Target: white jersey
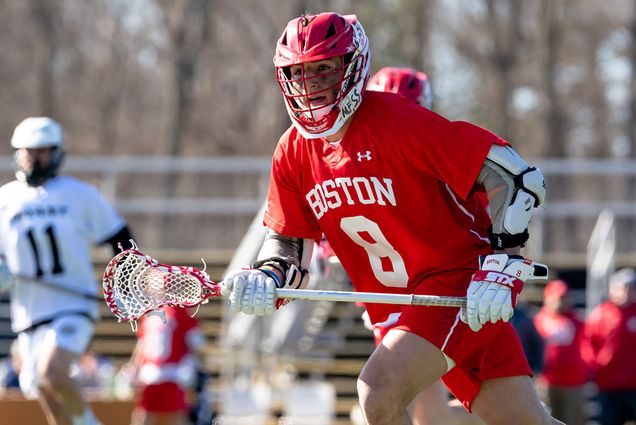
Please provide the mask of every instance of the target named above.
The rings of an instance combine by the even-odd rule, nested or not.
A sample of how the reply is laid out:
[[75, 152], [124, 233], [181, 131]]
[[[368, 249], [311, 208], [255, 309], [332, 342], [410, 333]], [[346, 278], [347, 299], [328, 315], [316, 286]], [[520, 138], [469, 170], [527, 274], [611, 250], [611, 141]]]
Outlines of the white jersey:
[[[47, 181], [43, 186], [32, 187], [16, 180], [0, 187], [0, 254], [5, 256], [10, 270], [14, 275], [38, 279], [97, 295], [98, 288], [91, 259], [91, 250], [93, 246], [110, 238], [125, 226], [125, 221], [95, 187], [70, 176], [59, 176]], [[33, 325], [69, 313], [83, 313], [98, 318], [98, 303], [94, 301], [62, 291], [31, 283], [19, 278], [13, 288], [11, 302], [12, 324], [13, 332], [20, 332]]]

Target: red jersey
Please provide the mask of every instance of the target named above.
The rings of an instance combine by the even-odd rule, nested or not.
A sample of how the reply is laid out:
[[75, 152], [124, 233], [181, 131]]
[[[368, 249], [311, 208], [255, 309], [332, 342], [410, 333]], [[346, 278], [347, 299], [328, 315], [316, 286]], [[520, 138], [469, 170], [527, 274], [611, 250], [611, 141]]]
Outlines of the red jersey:
[[[474, 184], [489, 150], [494, 143], [505, 146], [506, 142], [487, 130], [465, 122], [453, 122], [398, 95], [379, 92], [366, 92], [363, 101], [343, 139], [338, 143], [330, 143], [323, 139], [305, 139], [292, 127], [281, 137], [273, 157], [268, 203], [264, 219], [265, 225], [277, 232], [286, 236], [319, 240], [325, 235], [358, 291], [397, 293], [412, 293], [417, 285], [427, 276], [453, 269], [476, 269], [478, 255], [491, 253], [487, 231], [490, 219]], [[373, 323], [381, 322], [400, 306], [368, 304], [367, 309]]]
[[584, 329], [584, 323], [572, 312], [567, 312], [560, 314], [543, 308], [534, 316], [534, 323], [537, 330], [545, 342], [544, 354], [545, 358], [545, 365], [540, 375], [549, 385], [564, 386], [579, 386], [587, 382], [589, 375], [589, 369], [582, 355], [582, 344]]
[[156, 315], [145, 316], [141, 318], [138, 330], [138, 345], [135, 360], [136, 365], [139, 369], [138, 378], [141, 384], [156, 384], [166, 382], [176, 382], [183, 383], [192, 377], [196, 364], [196, 360], [192, 353], [203, 344], [203, 336], [196, 320], [189, 315], [186, 309], [173, 307], [163, 307], [167, 323], [163, 323], [160, 317]]
[[600, 390], [636, 390], [636, 302], [622, 308], [608, 301], [596, 307], [591, 313], [586, 322], [585, 330], [584, 351], [585, 356], [590, 362], [593, 368], [596, 383]]

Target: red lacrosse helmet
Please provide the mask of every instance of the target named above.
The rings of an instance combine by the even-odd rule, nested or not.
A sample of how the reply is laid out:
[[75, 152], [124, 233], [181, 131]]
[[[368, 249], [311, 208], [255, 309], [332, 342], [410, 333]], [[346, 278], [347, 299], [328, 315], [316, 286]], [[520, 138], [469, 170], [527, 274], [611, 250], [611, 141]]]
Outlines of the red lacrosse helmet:
[[[336, 133], [360, 105], [365, 84], [369, 76], [370, 68], [370, 57], [368, 40], [362, 27], [355, 15], [343, 15], [328, 12], [315, 15], [305, 15], [290, 21], [277, 43], [275, 55], [273, 60], [277, 79], [283, 93], [287, 110], [293, 124], [305, 138], [316, 138], [325, 137]], [[316, 61], [329, 59], [339, 57], [342, 65], [327, 74], [321, 74], [320, 78], [332, 76], [335, 82], [328, 87], [317, 92], [310, 92], [309, 85], [316, 77], [305, 74], [304, 65], [301, 74], [292, 75], [290, 67]], [[310, 96], [314, 97], [329, 90], [336, 93], [334, 102], [325, 106], [311, 107]]]
[[367, 90], [390, 92], [400, 94], [405, 97], [416, 102], [425, 107], [430, 109], [432, 105], [432, 99], [433, 97], [430, 83], [427, 74], [410, 68], [386, 67], [381, 69], [371, 77], [367, 86]]

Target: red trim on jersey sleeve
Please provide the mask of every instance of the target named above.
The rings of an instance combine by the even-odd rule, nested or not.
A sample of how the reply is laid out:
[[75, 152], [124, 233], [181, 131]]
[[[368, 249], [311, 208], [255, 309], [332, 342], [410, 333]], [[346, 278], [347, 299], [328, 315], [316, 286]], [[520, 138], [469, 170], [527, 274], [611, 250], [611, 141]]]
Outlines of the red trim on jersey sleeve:
[[296, 138], [300, 138], [295, 129], [291, 128], [281, 137], [273, 156], [267, 205], [263, 221], [266, 226], [280, 234], [292, 237], [320, 240], [322, 233], [315, 218], [302, 194], [300, 183], [300, 178], [297, 172], [302, 163], [298, 150], [304, 148], [299, 144], [311, 142], [303, 140], [296, 140], [296, 144], [292, 143]]

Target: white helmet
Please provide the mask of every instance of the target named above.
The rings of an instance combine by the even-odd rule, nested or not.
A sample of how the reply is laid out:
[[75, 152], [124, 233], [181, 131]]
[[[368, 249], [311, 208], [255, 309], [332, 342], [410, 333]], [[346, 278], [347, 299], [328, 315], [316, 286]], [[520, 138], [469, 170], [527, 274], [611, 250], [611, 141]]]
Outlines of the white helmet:
[[53, 148], [48, 163], [44, 164], [34, 164], [31, 170], [24, 169], [18, 159], [17, 152], [14, 155], [14, 159], [13, 164], [16, 171], [16, 178], [32, 186], [38, 186], [56, 175], [63, 161], [64, 155], [63, 143], [64, 137], [62, 126], [56, 121], [47, 117], [29, 117], [22, 121], [15, 129], [11, 141], [11, 146], [15, 149], [28, 149]]
[[26, 148], [62, 147], [64, 135], [61, 125], [56, 121], [47, 117], [29, 117], [22, 121], [15, 129], [11, 141], [11, 146], [16, 149]]

